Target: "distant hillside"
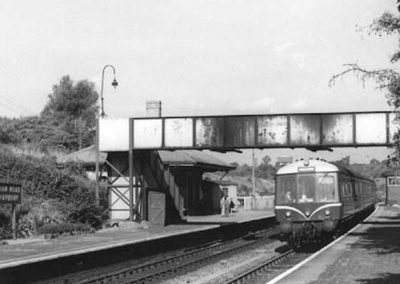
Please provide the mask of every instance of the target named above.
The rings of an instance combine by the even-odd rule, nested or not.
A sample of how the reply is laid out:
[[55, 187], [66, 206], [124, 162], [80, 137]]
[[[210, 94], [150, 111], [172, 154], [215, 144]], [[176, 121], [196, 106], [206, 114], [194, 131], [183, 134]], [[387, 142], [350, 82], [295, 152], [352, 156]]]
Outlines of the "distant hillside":
[[[351, 164], [349, 156], [337, 161], [332, 161], [346, 167], [354, 172], [371, 179], [375, 180], [378, 188], [378, 197], [382, 199], [384, 198], [385, 190], [385, 180], [382, 176], [382, 174], [391, 168], [387, 166], [386, 161], [379, 161], [375, 159], [372, 159], [369, 164]], [[222, 177], [224, 181], [232, 182], [238, 185], [238, 194], [244, 196], [252, 194], [252, 181], [251, 177], [252, 171], [251, 166], [246, 164], [240, 165], [237, 163], [233, 163], [237, 168], [231, 171], [224, 177], [224, 173], [205, 173], [204, 178], [212, 180], [220, 180]], [[263, 195], [267, 195], [274, 194], [275, 181], [274, 179], [277, 168], [271, 165], [269, 157], [267, 155], [263, 160], [263, 162], [255, 168], [256, 184], [256, 193]]]
[[[239, 176], [228, 174], [225, 177], [223, 173], [205, 173], [203, 178], [213, 180], [219, 180], [223, 177], [223, 181], [231, 182], [238, 185], [238, 195], [243, 196], [249, 196], [252, 192], [252, 181], [251, 176]], [[261, 178], [256, 178], [256, 193], [260, 195], [269, 195], [274, 194], [275, 188], [274, 190], [275, 184], [274, 180], [267, 179]]]

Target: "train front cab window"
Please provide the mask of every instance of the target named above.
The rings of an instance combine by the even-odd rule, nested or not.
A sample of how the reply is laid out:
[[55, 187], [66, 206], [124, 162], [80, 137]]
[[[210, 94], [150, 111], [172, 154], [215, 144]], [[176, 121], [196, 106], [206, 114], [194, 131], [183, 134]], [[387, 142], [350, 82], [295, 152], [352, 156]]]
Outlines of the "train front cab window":
[[292, 203], [297, 201], [296, 179], [296, 175], [287, 175], [285, 176], [279, 176], [277, 179], [277, 203], [279, 204]]
[[284, 204], [296, 202], [302, 203], [311, 202], [328, 202], [337, 201], [338, 198], [335, 174], [329, 173], [315, 173], [311, 174], [287, 175], [277, 176], [277, 204]]
[[301, 203], [309, 202], [313, 202], [315, 201], [317, 184], [316, 183], [315, 174], [302, 174], [298, 176], [298, 183], [297, 181], [298, 188], [298, 194], [300, 198], [299, 198], [298, 202]]

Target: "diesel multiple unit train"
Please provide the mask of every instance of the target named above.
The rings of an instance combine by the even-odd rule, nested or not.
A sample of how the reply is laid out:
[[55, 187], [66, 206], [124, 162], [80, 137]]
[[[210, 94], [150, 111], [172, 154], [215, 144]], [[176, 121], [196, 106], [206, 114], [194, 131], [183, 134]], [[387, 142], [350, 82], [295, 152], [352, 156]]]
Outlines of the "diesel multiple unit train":
[[376, 198], [376, 186], [373, 181], [356, 174], [345, 168], [322, 160], [302, 160], [284, 166], [277, 171], [276, 180], [275, 212], [277, 220], [280, 224], [281, 232], [287, 237], [290, 242], [297, 244], [304, 241], [324, 238], [326, 236], [332, 236], [348, 221], [359, 215], [364, 211], [371, 209], [375, 206]]

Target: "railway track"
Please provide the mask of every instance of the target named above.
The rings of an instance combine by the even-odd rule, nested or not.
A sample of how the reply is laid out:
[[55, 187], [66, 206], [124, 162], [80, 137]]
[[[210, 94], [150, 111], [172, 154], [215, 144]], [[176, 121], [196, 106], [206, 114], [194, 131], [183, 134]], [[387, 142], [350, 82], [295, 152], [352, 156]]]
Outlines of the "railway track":
[[254, 235], [250, 240], [241, 238], [232, 240], [227, 242], [214, 243], [204, 247], [190, 250], [178, 255], [167, 257], [163, 259], [152, 262], [148, 262], [143, 264], [100, 275], [95, 276], [81, 280], [79, 284], [118, 283], [157, 283], [165, 279], [194, 270], [206, 264], [212, 263], [249, 249], [256, 247], [263, 243], [271, 242], [270, 237], [278, 232], [278, 228], [272, 228], [268, 230]]
[[[324, 247], [329, 245], [332, 242], [323, 242], [310, 245], [304, 248], [303, 247], [297, 250], [291, 249], [275, 257], [268, 259], [244, 272], [234, 276], [225, 281], [220, 281], [215, 283], [228, 284], [253, 284], [262, 283], [264, 284], [281, 274], [287, 271]], [[358, 219], [352, 222], [351, 222], [344, 227], [340, 234], [343, 235], [358, 224], [360, 220]], [[361, 220], [366, 218], [368, 214], [363, 214], [360, 218]]]
[[307, 253], [299, 253], [292, 249], [291, 249], [283, 253], [282, 254], [265, 261], [257, 266], [228, 280], [221, 283], [226, 284], [251, 284], [262, 283], [264, 284], [278, 275], [291, 268], [302, 261], [308, 257], [312, 254], [311, 252]]

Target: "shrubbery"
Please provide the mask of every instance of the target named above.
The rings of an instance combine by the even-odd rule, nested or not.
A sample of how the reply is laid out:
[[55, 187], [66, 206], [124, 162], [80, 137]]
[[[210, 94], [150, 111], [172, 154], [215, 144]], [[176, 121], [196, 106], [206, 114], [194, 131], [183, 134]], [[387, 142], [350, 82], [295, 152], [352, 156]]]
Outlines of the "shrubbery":
[[6, 209], [4, 205], [1, 209], [0, 207], [0, 239], [6, 239], [11, 238], [12, 234], [11, 228], [11, 224], [10, 215], [7, 209]]
[[72, 235], [79, 234], [77, 233], [84, 232], [90, 232], [92, 229], [92, 227], [88, 225], [80, 223], [73, 223], [68, 222], [64, 223], [56, 224], [51, 223], [43, 225], [39, 230], [39, 234], [64, 235], [62, 234]]
[[[101, 226], [107, 217], [103, 212], [107, 206], [107, 201], [105, 189], [101, 193], [101, 207], [95, 207], [95, 182], [88, 180], [84, 175], [83, 170], [78, 164], [67, 164], [62, 169], [58, 168], [55, 159], [48, 157], [37, 158], [22, 154], [15, 154], [6, 147], [0, 147], [0, 176], [7, 177], [22, 184], [23, 192], [22, 204], [18, 208], [17, 214], [18, 230], [18, 236], [27, 237], [41, 232], [43, 226], [64, 226], [72, 226], [62, 224], [83, 224], [96, 228]], [[9, 234], [9, 218], [7, 210], [0, 211], [0, 238], [6, 238]], [[3, 215], [7, 217], [2, 218]]]

